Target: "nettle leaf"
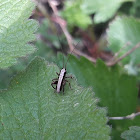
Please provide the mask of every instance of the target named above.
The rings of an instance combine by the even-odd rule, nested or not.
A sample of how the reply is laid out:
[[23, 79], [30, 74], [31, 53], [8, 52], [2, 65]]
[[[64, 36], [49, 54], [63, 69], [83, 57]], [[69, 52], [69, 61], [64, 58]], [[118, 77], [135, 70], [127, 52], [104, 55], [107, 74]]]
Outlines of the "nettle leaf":
[[[108, 32], [108, 37], [109, 47], [114, 53], [119, 51], [121, 49], [119, 56], [124, 54], [129, 50], [133, 48], [136, 44], [140, 42], [140, 37], [139, 39], [140, 33], [140, 20], [136, 19], [132, 17], [118, 17], [110, 24]], [[136, 50], [124, 59], [124, 63], [132, 62], [136, 64], [138, 64], [140, 59], [140, 48], [137, 48]], [[124, 47], [127, 43], [131, 44], [125, 47]]]
[[98, 23], [105, 22], [114, 16], [117, 11], [121, 6], [124, 2], [133, 1], [135, 0], [105, 0], [107, 1], [101, 0], [78, 0], [76, 1], [72, 0], [70, 1], [66, 1], [65, 4], [65, 8], [62, 14], [67, 20], [69, 24], [69, 25], [74, 26], [78, 26], [82, 28], [87, 28], [89, 24], [91, 24], [92, 23], [90, 15], [95, 14], [94, 19], [94, 23]]
[[104, 0], [106, 1], [102, 0], [83, 0], [83, 2], [81, 6], [81, 7], [85, 12], [85, 13], [89, 15], [95, 13], [94, 22], [97, 23], [104, 22], [106, 21], [115, 15], [116, 12], [124, 2], [132, 1], [134, 0]]
[[11, 79], [8, 77], [13, 77], [13, 75], [15, 75], [20, 71], [24, 70], [27, 66], [32, 60], [35, 56], [39, 56], [44, 58], [48, 61], [53, 61], [57, 58], [56, 57], [52, 49], [43, 42], [41, 40], [37, 40], [35, 44], [35, 46], [37, 49], [36, 51], [29, 56], [25, 58], [26, 57], [18, 59], [18, 63], [17, 63], [9, 68], [5, 70], [0, 70], [0, 90], [5, 89], [7, 88]]
[[33, 52], [34, 52], [35, 48], [31, 45], [30, 45], [26, 43], [32, 41], [35, 39], [35, 35], [32, 34], [37, 30], [37, 22], [34, 20], [28, 19], [31, 14], [31, 13], [35, 6], [31, 0], [4, 0], [0, 0], [0, 12], [1, 10], [0, 19], [0, 68], [6, 68], [16, 63], [17, 61], [16, 59], [19, 57], [24, 56]]
[[62, 16], [67, 19], [68, 23], [68, 24], [70, 27], [74, 26], [78, 26], [84, 29], [88, 27], [89, 24], [92, 24], [92, 21], [88, 15], [82, 10], [80, 6], [81, 4], [81, 0], [77, 0], [79, 1], [66, 1], [65, 4], [65, 8], [63, 12], [62, 11]]
[[[107, 106], [108, 110], [109, 116], [125, 116], [135, 111], [137, 103], [137, 98], [138, 92], [136, 78], [137, 77], [131, 76], [121, 72], [121, 68], [119, 65], [109, 68], [105, 65], [103, 61], [99, 60], [97, 62], [95, 65], [84, 57], [80, 57], [80, 59], [75, 58], [77, 57], [71, 56], [67, 65], [67, 70], [75, 75], [76, 75], [78, 81], [82, 86], [87, 87], [91, 86], [96, 94], [95, 95], [100, 98], [100, 105], [103, 106]], [[58, 54], [58, 63], [62, 62], [62, 56]], [[62, 63], [60, 65], [62, 68]]]
[[64, 96], [61, 92], [60, 94], [54, 93], [54, 90], [51, 86], [51, 82], [53, 78], [56, 78], [56, 74], [59, 70], [57, 66], [51, 65], [46, 65], [45, 61], [39, 58], [35, 58], [25, 71], [17, 75], [11, 82], [9, 89], [0, 93], [0, 119], [1, 123], [0, 128], [0, 139], [32, 139], [36, 140], [41, 139], [62, 139], [66, 140], [75, 139], [101, 139], [108, 140], [109, 138], [110, 128], [106, 125], [107, 121], [106, 114], [106, 110], [102, 108], [96, 107], [97, 99], [93, 95], [92, 91], [89, 89], [84, 89], [78, 86], [77, 85], [75, 80], [72, 80], [71, 82], [73, 90], [69, 89], [68, 85], [66, 86]]
[[139, 140], [140, 138], [140, 127], [136, 126], [133, 126], [129, 128], [130, 129], [126, 131], [121, 134], [121, 136], [123, 139], [130, 140]]

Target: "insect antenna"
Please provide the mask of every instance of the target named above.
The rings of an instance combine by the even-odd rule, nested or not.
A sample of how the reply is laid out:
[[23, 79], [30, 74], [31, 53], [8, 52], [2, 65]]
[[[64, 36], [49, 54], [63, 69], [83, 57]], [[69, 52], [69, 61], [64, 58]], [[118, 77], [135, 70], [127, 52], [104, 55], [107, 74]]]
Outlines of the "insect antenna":
[[60, 44], [61, 50], [63, 53], [63, 69], [64, 67], [64, 52], [62, 47], [62, 43], [58, 35], [58, 33], [56, 33]]
[[76, 46], [75, 44], [75, 46], [71, 52], [68, 56], [67, 60], [66, 61], [65, 68], [66, 70], [67, 63], [70, 57], [70, 56], [78, 45], [79, 44], [80, 40], [77, 44]]

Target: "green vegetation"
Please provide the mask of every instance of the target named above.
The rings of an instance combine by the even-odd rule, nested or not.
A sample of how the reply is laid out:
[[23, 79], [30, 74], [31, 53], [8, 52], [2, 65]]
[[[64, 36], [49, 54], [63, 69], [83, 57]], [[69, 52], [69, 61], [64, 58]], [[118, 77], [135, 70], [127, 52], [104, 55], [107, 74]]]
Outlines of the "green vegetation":
[[[110, 140], [108, 139], [119, 140], [125, 139], [130, 140], [140, 140], [140, 115], [136, 115], [140, 110], [140, 97], [139, 93], [140, 81], [140, 23], [139, 14], [140, 2], [137, 0], [108, 0], [104, 1], [98, 0], [66, 0], [54, 3], [52, 1], [44, 2], [25, 0], [0, 0], [0, 7], [0, 74], [0, 140], [10, 139], [45, 140], [49, 139], [66, 140], [83, 139]], [[60, 71], [63, 66], [63, 57], [64, 55], [65, 65], [68, 59], [68, 62], [66, 67], [67, 75], [72, 75], [74, 79], [68, 79], [71, 85], [71, 89], [67, 83], [64, 87], [64, 92], [58, 93], [51, 87], [52, 79], [59, 77], [55, 73]], [[73, 50], [73, 55], [66, 55]]]

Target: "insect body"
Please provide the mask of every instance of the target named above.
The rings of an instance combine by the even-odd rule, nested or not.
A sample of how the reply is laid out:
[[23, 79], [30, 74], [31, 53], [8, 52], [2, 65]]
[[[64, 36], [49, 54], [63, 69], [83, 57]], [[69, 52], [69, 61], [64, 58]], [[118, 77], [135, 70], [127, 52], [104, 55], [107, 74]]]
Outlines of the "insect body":
[[[57, 73], [58, 77], [58, 78], [53, 79], [51, 85], [56, 91], [58, 94], [62, 89], [64, 94], [64, 87], [66, 83], [68, 83], [70, 88], [71, 88], [70, 82], [65, 79], [70, 78], [72, 78], [72, 76], [66, 76], [66, 69], [64, 68], [62, 68], [59, 75], [59, 73]], [[53, 86], [56, 85], [55, 87]]]
[[[64, 64], [64, 55], [63, 58], [63, 67], [60, 71], [60, 73], [56, 73], [58, 76], [58, 78], [53, 79], [51, 85], [56, 91], [58, 93], [62, 90], [64, 94], [64, 87], [66, 83], [68, 83], [70, 88], [71, 88], [70, 82], [66, 79], [70, 78], [74, 78], [71, 76], [66, 76], [67, 71], [66, 70], [66, 66], [69, 59], [70, 55], [69, 55], [66, 62], [65, 67]], [[73, 48], [73, 51], [72, 50], [70, 54], [72, 54], [72, 53], [74, 50]], [[61, 42], [59, 38], [58, 36], [58, 38], [60, 42], [61, 45]]]
[[60, 72], [59, 79], [58, 80], [57, 87], [56, 91], [59, 93], [62, 86], [63, 84], [64, 86], [64, 80], [66, 73], [66, 69], [64, 67]]

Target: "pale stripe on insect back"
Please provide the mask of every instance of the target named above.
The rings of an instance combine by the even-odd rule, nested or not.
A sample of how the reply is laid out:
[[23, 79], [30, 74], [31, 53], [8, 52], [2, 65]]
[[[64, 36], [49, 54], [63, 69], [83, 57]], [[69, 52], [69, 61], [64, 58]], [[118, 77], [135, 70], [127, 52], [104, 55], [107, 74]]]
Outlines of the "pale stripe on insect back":
[[57, 85], [57, 91], [59, 94], [60, 90], [64, 76], [66, 71], [64, 67], [60, 72], [60, 73]]

